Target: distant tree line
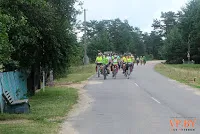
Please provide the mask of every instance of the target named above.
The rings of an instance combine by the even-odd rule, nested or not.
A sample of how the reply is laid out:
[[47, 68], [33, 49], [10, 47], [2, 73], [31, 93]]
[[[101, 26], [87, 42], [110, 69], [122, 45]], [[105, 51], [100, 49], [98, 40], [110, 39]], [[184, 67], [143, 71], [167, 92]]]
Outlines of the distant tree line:
[[188, 54], [188, 49], [190, 52], [190, 60], [194, 60], [196, 64], [200, 62], [200, 16], [200, 0], [192, 0], [186, 4], [186, 6], [176, 13], [171, 11], [167, 12], [161, 12], [161, 16], [160, 19], [154, 19], [152, 25], [153, 29], [150, 33], [142, 32], [139, 28], [130, 26], [127, 20], [123, 21], [119, 19], [111, 20], [106, 20], [98, 21], [94, 20], [87, 23], [87, 27], [88, 55], [93, 62], [98, 50], [105, 51], [114, 51], [120, 53], [130, 52], [136, 55], [145, 55], [149, 58], [154, 59], [165, 59], [169, 63], [175, 64], [182, 63], [183, 58], [186, 62]]
[[181, 11], [176, 12], [176, 13], [171, 11], [163, 13], [162, 11], [161, 16], [161, 20], [155, 19], [152, 26], [154, 27], [154, 31], [152, 31], [157, 37], [161, 38], [160, 43], [162, 45], [158, 45], [158, 50], [160, 54], [161, 57], [167, 60], [167, 63], [173, 64], [177, 64], [182, 63], [183, 58], [186, 62], [188, 58], [188, 51], [190, 54], [190, 59], [188, 60], [194, 60], [198, 65], [200, 62], [200, 1], [198, 0], [193, 0], [189, 2], [188, 2], [185, 7], [182, 8]]

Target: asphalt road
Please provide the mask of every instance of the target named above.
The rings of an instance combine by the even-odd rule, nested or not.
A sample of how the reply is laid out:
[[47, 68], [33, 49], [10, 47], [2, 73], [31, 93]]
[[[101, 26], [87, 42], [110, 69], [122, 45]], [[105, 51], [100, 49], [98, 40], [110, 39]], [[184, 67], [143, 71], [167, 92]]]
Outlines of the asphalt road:
[[[200, 128], [199, 130], [200, 120], [200, 92], [194, 89], [167, 78], [154, 71], [154, 67], [157, 62], [150, 62], [143, 66], [140, 65], [135, 67], [130, 79], [126, 79], [122, 73], [123, 72], [119, 72], [116, 79], [112, 79], [110, 75], [107, 80], [103, 80], [103, 75], [99, 78], [95, 75], [90, 81], [88, 85], [85, 88], [89, 94], [94, 100], [90, 108], [83, 113], [78, 116], [70, 120], [74, 128], [81, 134], [167, 134], [172, 133], [183, 134], [181, 133], [188, 134], [192, 133], [195, 134], [200, 134]], [[196, 122], [194, 123], [194, 127], [192, 127], [192, 122], [191, 122], [189, 127], [187, 122], [184, 126], [184, 122], [193, 121], [196, 117]], [[176, 126], [174, 118], [182, 122], [177, 122], [178, 128]], [[173, 128], [170, 122], [171, 119], [174, 126]], [[190, 129], [190, 131], [183, 130], [185, 129]], [[172, 131], [177, 129], [177, 131]]]

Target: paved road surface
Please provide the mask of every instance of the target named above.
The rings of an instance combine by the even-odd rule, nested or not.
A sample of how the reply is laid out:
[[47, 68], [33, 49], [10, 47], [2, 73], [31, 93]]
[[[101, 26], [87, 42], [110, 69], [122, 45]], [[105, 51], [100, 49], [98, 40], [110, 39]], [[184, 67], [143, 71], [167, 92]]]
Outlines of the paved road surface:
[[[155, 72], [153, 68], [156, 62], [150, 62], [144, 66], [136, 66], [132, 74], [130, 79], [126, 79], [122, 73], [123, 72], [119, 72], [117, 79], [113, 79], [109, 76], [107, 80], [103, 80], [103, 77], [99, 78], [95, 76], [90, 80], [89, 84], [85, 87], [90, 95], [94, 100], [91, 107], [83, 113], [77, 117], [70, 120], [75, 129], [81, 134], [167, 134], [172, 133], [183, 134], [181, 133], [188, 134], [192, 133], [200, 134], [200, 128], [199, 130], [200, 120], [200, 92], [193, 89], [189, 87], [167, 78]], [[179, 130], [176, 132], [171, 130], [170, 120], [172, 119], [174, 124], [174, 117], [181, 117], [176, 119], [183, 121], [179, 124], [179, 128], [183, 128], [184, 122], [183, 124], [184, 119], [190, 120], [183, 117], [195, 117], [197, 120], [194, 126], [196, 131], [183, 131]]]

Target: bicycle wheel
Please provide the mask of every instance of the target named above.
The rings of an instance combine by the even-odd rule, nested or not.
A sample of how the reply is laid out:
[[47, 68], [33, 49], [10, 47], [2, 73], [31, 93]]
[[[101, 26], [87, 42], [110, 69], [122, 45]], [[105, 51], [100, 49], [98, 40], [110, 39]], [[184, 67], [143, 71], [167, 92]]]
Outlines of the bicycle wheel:
[[127, 77], [127, 65], [125, 65], [124, 74], [125, 77]]
[[115, 73], [114, 78], [116, 79], [117, 72], [117, 68], [115, 68]]
[[128, 80], [130, 77], [130, 67], [129, 65], [127, 72], [128, 73], [127, 76]]
[[103, 69], [104, 81], [106, 79], [107, 71], [105, 65]]
[[100, 66], [98, 64], [97, 68], [98, 72], [98, 77], [100, 77]]
[[113, 78], [116, 78], [116, 67], [114, 67], [113, 74]]

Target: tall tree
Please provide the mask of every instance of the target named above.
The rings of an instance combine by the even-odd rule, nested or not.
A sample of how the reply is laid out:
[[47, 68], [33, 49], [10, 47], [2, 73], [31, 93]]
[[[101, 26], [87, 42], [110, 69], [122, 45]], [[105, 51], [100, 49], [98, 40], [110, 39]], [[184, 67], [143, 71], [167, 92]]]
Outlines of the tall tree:
[[[53, 69], [55, 74], [63, 74], [66, 70], [69, 65], [70, 59], [70, 55], [74, 54], [72, 50], [76, 50], [77, 43], [75, 34], [73, 31], [74, 24], [76, 23], [75, 15], [79, 12], [74, 8], [75, 0], [49, 0], [45, 1], [41, 0], [26, 0], [28, 1], [20, 0], [15, 1], [11, 0], [2, 0], [0, 5], [1, 13], [10, 16], [12, 19], [13, 24], [8, 30], [7, 26], [5, 30], [7, 34], [9, 41], [8, 43], [14, 48], [12, 52], [10, 57], [10, 61], [19, 61], [19, 67], [31, 71], [30, 76], [34, 80], [30, 82], [31, 88], [38, 87], [34, 85], [39, 84], [38, 79], [39, 81], [40, 67], [48, 71]], [[10, 62], [6, 62], [8, 63], [3, 63], [6, 68]], [[34, 89], [31, 89], [32, 93], [34, 95]], [[37, 80], [34, 79], [37, 75]]]
[[164, 56], [168, 63], [180, 63], [178, 64], [182, 63], [182, 60], [185, 54], [184, 52], [187, 47], [184, 43], [182, 37], [182, 36], [178, 28], [173, 28], [167, 36], [167, 38], [164, 43], [165, 43], [165, 46], [163, 47], [163, 51], [162, 51]]
[[155, 19], [153, 22], [152, 26], [156, 32], [160, 34], [161, 35], [166, 37], [166, 36], [174, 26], [176, 26], [178, 22], [178, 18], [180, 14], [179, 12], [177, 13], [170, 11], [168, 12], [161, 12], [161, 20]]

